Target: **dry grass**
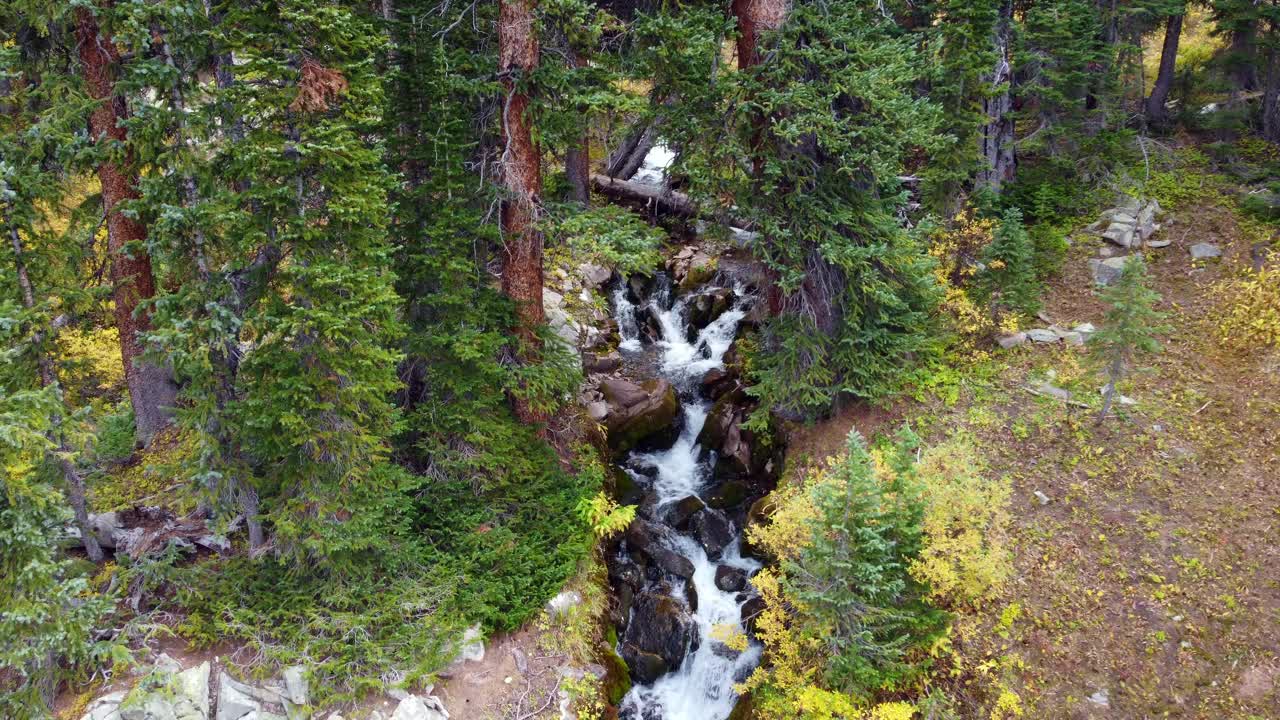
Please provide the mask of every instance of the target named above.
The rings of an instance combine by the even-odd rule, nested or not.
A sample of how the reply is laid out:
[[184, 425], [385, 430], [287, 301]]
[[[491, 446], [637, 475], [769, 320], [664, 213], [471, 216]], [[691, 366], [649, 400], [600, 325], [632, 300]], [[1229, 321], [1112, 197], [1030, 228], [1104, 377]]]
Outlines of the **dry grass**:
[[[990, 660], [1004, 683], [1021, 696], [1029, 718], [1280, 718], [1280, 395], [1280, 352], [1232, 354], [1218, 345], [1212, 284], [1249, 262], [1249, 244], [1230, 209], [1214, 205], [1176, 210], [1174, 223], [1163, 231], [1175, 244], [1148, 254], [1154, 279], [1175, 330], [1165, 340], [1165, 350], [1122, 391], [1139, 402], [1101, 425], [1089, 411], [1024, 392], [1026, 381], [1054, 371], [1057, 383], [1092, 402], [1101, 383], [1084, 366], [1080, 349], [1028, 346], [995, 357], [1001, 368], [993, 386], [967, 390], [956, 404], [902, 402], [887, 410], [849, 408], [825, 424], [795, 432], [791, 447], [798, 464], [837, 451], [851, 425], [871, 435], [908, 420], [935, 441], [960, 428], [973, 433], [992, 471], [1012, 480], [1016, 575], [1002, 601], [965, 620], [974, 631], [957, 643], [961, 656], [974, 661]], [[1046, 297], [1045, 310], [1055, 322], [1101, 324], [1103, 309], [1092, 293], [1086, 258], [1096, 255], [1098, 240], [1079, 238], [1067, 266]], [[992, 701], [977, 688], [991, 680], [967, 672], [948, 687], [972, 705], [964, 718]], [[1223, 260], [1193, 265], [1187, 249], [1194, 242], [1219, 242]], [[1017, 606], [1021, 613], [1004, 634], [995, 631], [1002, 611]], [[1086, 699], [1105, 689], [1109, 708]], [[1036, 491], [1051, 499], [1041, 505]]]

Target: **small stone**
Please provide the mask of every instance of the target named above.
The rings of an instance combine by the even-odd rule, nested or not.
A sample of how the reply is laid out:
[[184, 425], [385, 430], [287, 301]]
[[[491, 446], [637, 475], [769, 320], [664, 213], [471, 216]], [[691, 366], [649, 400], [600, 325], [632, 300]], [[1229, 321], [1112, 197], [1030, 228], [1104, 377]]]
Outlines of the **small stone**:
[[582, 603], [583, 598], [578, 592], [570, 590], [560, 592], [547, 603], [545, 610], [548, 615], [553, 618], [558, 618], [566, 616], [575, 607]]
[[1099, 247], [1098, 254], [1099, 256], [1105, 258], [1111, 257], [1114, 253], [1114, 250], [1111, 246], [1106, 245]]
[[448, 720], [449, 714], [440, 699], [434, 696], [420, 697], [412, 695], [399, 702], [390, 720]]
[[594, 401], [587, 404], [586, 408], [588, 416], [593, 420], [597, 422], [601, 422], [607, 418], [608, 414], [608, 404], [603, 401]]
[[1033, 494], [1041, 505], [1047, 505], [1051, 500], [1048, 496], [1039, 490], [1034, 490]]
[[462, 646], [458, 656], [458, 661], [482, 662], [485, 656], [485, 647], [482, 637], [480, 624], [476, 624], [466, 630], [463, 635], [462, 640]]
[[1119, 278], [1122, 272], [1128, 256], [1121, 256], [1102, 260], [1090, 260], [1090, 264], [1095, 284], [1102, 286], [1107, 286]]
[[544, 288], [543, 293], [543, 302], [545, 307], [550, 308], [558, 308], [562, 306], [564, 298], [561, 294], [552, 290]]
[[1211, 243], [1196, 243], [1190, 247], [1190, 253], [1193, 259], [1200, 260], [1220, 257], [1222, 253], [1219, 246]]
[[240, 689], [239, 685], [224, 672], [219, 675], [219, 700], [216, 715], [216, 720], [239, 720], [250, 713], [260, 709], [259, 702]]
[[1080, 334], [1087, 339], [1089, 336], [1096, 332], [1096, 327], [1091, 323], [1086, 323], [1077, 324], [1072, 330], [1072, 331]]
[[1062, 340], [1069, 346], [1084, 346], [1086, 338], [1082, 333], [1071, 331], [1065, 332], [1061, 335]]
[[579, 266], [579, 271], [585, 284], [594, 289], [608, 282], [612, 276], [612, 270], [599, 265], [591, 263], [587, 263]]
[[308, 681], [306, 675], [306, 667], [299, 665], [292, 665], [283, 670], [283, 677], [289, 700], [296, 705], [306, 705], [308, 701]]
[[1016, 333], [1001, 335], [996, 340], [1000, 347], [1007, 350], [1025, 343], [1027, 339], [1027, 334], [1023, 332], [1016, 332]]
[[87, 712], [82, 716], [80, 720], [119, 720], [120, 716], [118, 710], [119, 706], [124, 700], [127, 692], [117, 691], [95, 699], [86, 708]]
[[1167, 247], [1172, 244], [1172, 241], [1168, 239], [1162, 240], [1148, 240], [1146, 243], [1146, 247], [1156, 249]]
[[1057, 342], [1059, 339], [1059, 335], [1052, 330], [1043, 328], [1037, 328], [1027, 331], [1026, 335], [1029, 339], [1035, 342], [1042, 343], [1048, 343]]
[[1121, 225], [1133, 225], [1137, 224], [1137, 217], [1128, 212], [1118, 212], [1112, 216], [1111, 221], [1112, 225], [1120, 224]]
[[1100, 707], [1110, 707], [1109, 698], [1109, 693], [1105, 688], [1094, 693], [1088, 697], [1088, 702]]

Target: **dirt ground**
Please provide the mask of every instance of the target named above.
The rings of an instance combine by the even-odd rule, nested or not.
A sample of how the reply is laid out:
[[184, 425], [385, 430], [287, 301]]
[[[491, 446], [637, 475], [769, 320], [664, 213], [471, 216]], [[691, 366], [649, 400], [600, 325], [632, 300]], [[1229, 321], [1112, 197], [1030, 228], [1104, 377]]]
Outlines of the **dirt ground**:
[[[1095, 412], [1027, 392], [1026, 385], [1048, 377], [1080, 399], [1095, 394], [1103, 382], [1085, 366], [1083, 349], [1030, 344], [980, 362], [995, 378], [964, 386], [956, 403], [903, 401], [884, 409], [851, 406], [829, 421], [794, 432], [789, 445], [793, 468], [839, 451], [851, 426], [871, 437], [907, 421], [924, 436], [936, 440], [956, 431], [971, 434], [991, 473], [1011, 479], [1015, 577], [1000, 602], [983, 610], [986, 631], [968, 639], [963, 652], [990, 659], [989, 669], [1022, 698], [1026, 718], [1280, 718], [1280, 351], [1234, 354], [1222, 347], [1216, 313], [1222, 300], [1211, 288], [1250, 264], [1250, 247], [1226, 204], [1176, 208], [1162, 234], [1174, 244], [1146, 254], [1173, 331], [1163, 337], [1164, 351], [1141, 362], [1148, 368], [1121, 389], [1137, 403], [1099, 425]], [[1054, 280], [1044, 300], [1045, 316], [1064, 327], [1087, 321], [1101, 327], [1104, 308], [1093, 294], [1087, 259], [1097, 257], [1102, 241], [1078, 233], [1061, 277]], [[1194, 263], [1187, 249], [1197, 241], [1221, 244], [1222, 259]]]

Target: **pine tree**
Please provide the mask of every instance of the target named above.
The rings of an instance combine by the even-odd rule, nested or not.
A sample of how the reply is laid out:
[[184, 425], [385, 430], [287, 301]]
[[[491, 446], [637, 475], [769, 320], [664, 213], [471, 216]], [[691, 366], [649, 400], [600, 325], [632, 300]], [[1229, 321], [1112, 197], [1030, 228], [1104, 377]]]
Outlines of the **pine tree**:
[[1126, 262], [1118, 279], [1100, 293], [1101, 299], [1110, 306], [1106, 313], [1103, 327], [1090, 337], [1089, 344], [1093, 361], [1103, 370], [1107, 381], [1103, 391], [1103, 405], [1099, 414], [1100, 421], [1108, 415], [1116, 393], [1117, 384], [1127, 376], [1138, 356], [1159, 350], [1160, 345], [1155, 336], [1169, 329], [1161, 324], [1166, 316], [1155, 309], [1161, 297], [1150, 285], [1150, 279], [1145, 262], [1141, 255], [1133, 254]]

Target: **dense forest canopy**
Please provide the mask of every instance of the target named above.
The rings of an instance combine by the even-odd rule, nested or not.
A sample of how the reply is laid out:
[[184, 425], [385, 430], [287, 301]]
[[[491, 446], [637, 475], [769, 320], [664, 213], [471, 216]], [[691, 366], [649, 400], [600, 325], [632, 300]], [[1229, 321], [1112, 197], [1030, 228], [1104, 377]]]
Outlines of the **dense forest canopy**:
[[[689, 259], [679, 246], [726, 247], [751, 268], [756, 306], [725, 364], [740, 375], [732, 433], [775, 454], [742, 460], [743, 475], [779, 477], [786, 430], [952, 384], [958, 355], [989, 351], [1034, 319], [1067, 257], [1073, 220], [1122, 190], [1145, 205], [1184, 146], [1265, 159], [1240, 204], [1264, 225], [1280, 219], [1280, 5], [1273, 0], [839, 0], [809, 1], [347, 0], [6, 0], [0, 8], [0, 662], [0, 717], [45, 717], [58, 696], [106, 664], [121, 668], [157, 621], [195, 645], [246, 642], [276, 666], [302, 657], [324, 702], [351, 703], [387, 685], [437, 677], [465, 627], [515, 631], [634, 526], [615, 421], [593, 416], [582, 392], [620, 341], [604, 320], [600, 339], [570, 310], [610, 312], [606, 284], [625, 294]], [[1020, 714], [1004, 690], [919, 690], [953, 613], [978, 604], [1005, 579], [1003, 541], [980, 540], [982, 557], [956, 560], [968, 528], [924, 488], [949, 488], [948, 502], [995, 528], [1009, 493], [984, 481], [971, 448], [926, 449], [911, 432], [876, 444], [853, 434], [841, 462], [775, 497], [778, 521], [746, 536], [767, 566], [758, 577], [763, 665], [744, 681], [760, 717], [876, 717], [900, 711]], [[1088, 342], [1106, 386], [1102, 418], [1125, 399], [1117, 390], [1167, 329], [1140, 253], [1105, 292], [1107, 326]], [[1271, 246], [1259, 242], [1242, 326], [1261, 348], [1280, 342]], [[170, 524], [127, 553], [99, 528], [104, 513], [163, 507]], [[670, 153], [659, 184], [632, 181], [655, 147]], [[223, 537], [225, 547], [193, 550], [188, 538]], [[604, 271], [595, 286], [560, 278]]]

